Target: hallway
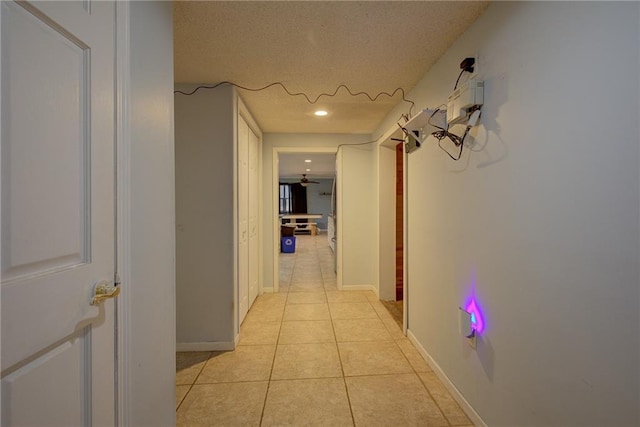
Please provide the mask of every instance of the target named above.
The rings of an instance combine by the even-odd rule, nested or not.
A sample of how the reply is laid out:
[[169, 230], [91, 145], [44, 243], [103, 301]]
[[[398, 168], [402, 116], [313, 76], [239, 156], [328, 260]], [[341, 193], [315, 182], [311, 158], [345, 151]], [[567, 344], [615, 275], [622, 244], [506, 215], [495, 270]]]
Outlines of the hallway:
[[185, 352], [177, 354], [176, 401], [178, 426], [272, 426], [276, 425], [371, 426], [470, 426], [470, 421], [373, 293], [369, 291], [338, 291], [333, 266], [333, 256], [326, 242], [326, 235], [297, 237], [296, 253], [280, 255], [280, 292], [260, 295], [249, 312], [241, 328], [240, 340], [235, 352]]

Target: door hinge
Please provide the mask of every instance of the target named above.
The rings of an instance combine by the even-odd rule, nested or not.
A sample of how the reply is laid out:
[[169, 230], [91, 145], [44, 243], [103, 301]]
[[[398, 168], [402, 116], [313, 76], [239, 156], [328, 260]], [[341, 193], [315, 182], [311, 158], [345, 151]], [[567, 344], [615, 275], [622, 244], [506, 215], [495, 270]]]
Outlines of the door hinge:
[[114, 275], [114, 286], [120, 286], [121, 284], [121, 280], [119, 274], [116, 272]]

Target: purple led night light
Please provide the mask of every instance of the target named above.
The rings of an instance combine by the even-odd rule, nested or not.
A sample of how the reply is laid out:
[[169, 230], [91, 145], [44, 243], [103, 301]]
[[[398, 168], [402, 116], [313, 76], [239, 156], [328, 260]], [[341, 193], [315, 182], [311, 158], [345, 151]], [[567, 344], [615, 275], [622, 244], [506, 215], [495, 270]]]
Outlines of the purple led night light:
[[484, 317], [483, 316], [481, 310], [478, 305], [474, 295], [465, 307], [466, 311], [471, 314], [471, 321], [472, 325], [471, 326], [473, 330], [480, 334], [484, 331], [485, 327]]

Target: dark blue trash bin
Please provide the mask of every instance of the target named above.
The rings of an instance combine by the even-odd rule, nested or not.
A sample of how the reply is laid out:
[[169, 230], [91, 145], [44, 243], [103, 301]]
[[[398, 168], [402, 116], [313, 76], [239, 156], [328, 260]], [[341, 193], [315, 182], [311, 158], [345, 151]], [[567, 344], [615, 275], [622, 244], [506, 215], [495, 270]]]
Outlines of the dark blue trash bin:
[[295, 253], [295, 251], [296, 237], [292, 236], [288, 236], [286, 237], [282, 237], [281, 242], [281, 249], [283, 253]]

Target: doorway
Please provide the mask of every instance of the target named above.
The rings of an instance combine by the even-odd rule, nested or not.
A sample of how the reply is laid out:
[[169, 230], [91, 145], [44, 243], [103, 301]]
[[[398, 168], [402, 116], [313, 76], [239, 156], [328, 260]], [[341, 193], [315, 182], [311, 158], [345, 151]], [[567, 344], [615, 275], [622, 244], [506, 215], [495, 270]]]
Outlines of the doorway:
[[404, 147], [403, 143], [398, 143], [395, 147], [395, 249], [395, 300], [383, 302], [385, 306], [401, 329], [403, 328], [404, 318], [404, 170], [403, 166], [404, 154]]
[[405, 319], [404, 301], [406, 297], [406, 289], [404, 277], [405, 270], [404, 265], [404, 190], [406, 169], [404, 165], [404, 155], [403, 145], [390, 138], [380, 144], [378, 148], [378, 239], [378, 276], [379, 298], [402, 329], [406, 325]]
[[[282, 222], [286, 222], [294, 228], [293, 233], [295, 237], [303, 235], [314, 235], [318, 241], [325, 242], [329, 245], [328, 234], [331, 218], [332, 187], [337, 174], [336, 161], [336, 148], [328, 147], [279, 147], [273, 149], [272, 187], [273, 201], [272, 219], [273, 228], [273, 292], [279, 292], [286, 282], [281, 275], [289, 269], [281, 265], [281, 241], [282, 235], [281, 226]], [[301, 204], [299, 199], [295, 204], [306, 206], [305, 212], [293, 212], [294, 202], [293, 195], [306, 198]], [[301, 217], [291, 220], [285, 218], [293, 215]], [[295, 192], [297, 187], [303, 187], [304, 191]]]

